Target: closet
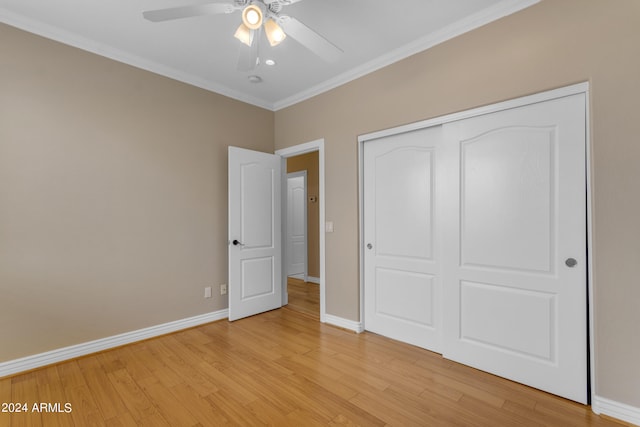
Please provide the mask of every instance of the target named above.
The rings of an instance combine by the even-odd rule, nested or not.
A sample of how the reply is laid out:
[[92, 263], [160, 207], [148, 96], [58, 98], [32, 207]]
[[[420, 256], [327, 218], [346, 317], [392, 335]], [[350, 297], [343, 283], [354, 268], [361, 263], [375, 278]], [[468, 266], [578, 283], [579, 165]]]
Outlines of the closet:
[[365, 329], [440, 353], [446, 358], [586, 404], [588, 387], [587, 276], [586, 92], [573, 88], [521, 99], [361, 137], [361, 262]]

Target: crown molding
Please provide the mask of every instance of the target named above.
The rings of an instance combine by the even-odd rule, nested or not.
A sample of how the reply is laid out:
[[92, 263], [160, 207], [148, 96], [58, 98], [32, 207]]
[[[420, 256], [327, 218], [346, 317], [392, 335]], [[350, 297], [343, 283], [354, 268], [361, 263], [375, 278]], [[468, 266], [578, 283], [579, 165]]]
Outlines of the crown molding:
[[198, 77], [126, 52], [79, 35], [8, 11], [0, 7], [0, 22], [31, 33], [95, 54], [147, 71], [215, 93], [246, 103], [273, 111], [273, 104], [260, 98], [254, 97], [238, 91], [233, 90], [223, 85], [216, 84]]
[[505, 0], [495, 5], [445, 27], [440, 30], [412, 42], [364, 64], [301, 92], [274, 103], [273, 109], [277, 111], [306, 100], [371, 73], [413, 55], [428, 49], [499, 19], [527, 8], [539, 2], [541, 0], [523, 0], [517, 1]]
[[501, 18], [512, 14], [538, 3], [541, 0], [503, 0], [503, 1], [457, 22], [366, 63], [298, 93], [275, 102], [271, 102], [227, 87], [146, 59], [84, 37], [8, 11], [0, 7], [0, 22], [43, 37], [68, 45], [120, 62], [237, 100], [242, 102], [273, 111], [277, 111], [309, 99], [371, 73], [401, 60]]

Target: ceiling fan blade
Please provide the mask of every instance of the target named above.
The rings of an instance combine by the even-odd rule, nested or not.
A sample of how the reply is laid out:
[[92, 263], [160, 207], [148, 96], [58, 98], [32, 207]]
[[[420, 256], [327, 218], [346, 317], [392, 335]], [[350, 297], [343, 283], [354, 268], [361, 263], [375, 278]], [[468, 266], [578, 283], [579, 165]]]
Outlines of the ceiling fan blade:
[[234, 12], [237, 9], [235, 5], [231, 3], [208, 3], [206, 4], [185, 6], [163, 9], [147, 11], [143, 12], [143, 17], [148, 20], [154, 22], [158, 22], [197, 16], [219, 14], [226, 14]]
[[238, 71], [244, 72], [248, 72], [254, 70], [258, 64], [259, 56], [260, 35], [261, 31], [251, 30], [253, 33], [253, 40], [251, 46], [247, 46], [241, 43], [237, 67]]
[[281, 16], [279, 21], [288, 37], [289, 36], [293, 38], [308, 49], [328, 62], [336, 62], [344, 52], [339, 48], [322, 36], [296, 19], [289, 16]]
[[264, 2], [267, 6], [268, 5], [272, 3], [279, 3], [283, 6], [287, 6], [298, 2], [302, 0], [263, 0], [263, 4]]

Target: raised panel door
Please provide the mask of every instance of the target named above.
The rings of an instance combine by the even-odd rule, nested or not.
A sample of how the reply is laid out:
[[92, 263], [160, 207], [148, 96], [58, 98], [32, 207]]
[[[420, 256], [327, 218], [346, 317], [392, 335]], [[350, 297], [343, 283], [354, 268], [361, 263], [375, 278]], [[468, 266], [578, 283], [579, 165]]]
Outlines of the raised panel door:
[[439, 164], [440, 127], [436, 127], [392, 136], [365, 143], [364, 154], [364, 193], [365, 329], [434, 351], [441, 351], [441, 286], [438, 230], [439, 210], [437, 193]]

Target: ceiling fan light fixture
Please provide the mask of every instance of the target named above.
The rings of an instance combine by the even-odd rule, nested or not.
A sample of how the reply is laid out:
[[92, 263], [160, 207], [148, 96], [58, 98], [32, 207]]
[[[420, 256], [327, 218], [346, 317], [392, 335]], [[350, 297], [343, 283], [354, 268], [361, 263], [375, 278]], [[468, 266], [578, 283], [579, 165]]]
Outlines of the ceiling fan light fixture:
[[244, 25], [250, 29], [254, 30], [259, 29], [263, 22], [263, 14], [261, 8], [255, 5], [250, 4], [243, 10], [242, 15], [242, 20]]
[[245, 25], [244, 24], [240, 24], [234, 35], [234, 37], [241, 41], [244, 45], [251, 46], [253, 41], [253, 34], [254, 36], [253, 30], [252, 30]]
[[276, 46], [282, 42], [286, 37], [284, 30], [272, 19], [268, 19], [264, 24], [265, 32], [271, 46]]

